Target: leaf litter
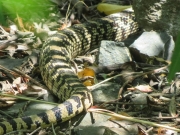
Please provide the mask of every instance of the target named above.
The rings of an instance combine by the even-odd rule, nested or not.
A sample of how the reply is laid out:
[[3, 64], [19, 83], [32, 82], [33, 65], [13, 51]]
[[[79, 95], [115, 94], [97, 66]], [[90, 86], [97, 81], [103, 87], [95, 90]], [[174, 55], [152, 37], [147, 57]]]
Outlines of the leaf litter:
[[[129, 121], [136, 119], [138, 120], [133, 122], [129, 125], [134, 126], [133, 132], [142, 135], [158, 133], [158, 135], [167, 133], [173, 130], [177, 131], [179, 119], [178, 115], [179, 111], [179, 100], [178, 96], [180, 92], [179, 85], [180, 80], [177, 74], [174, 82], [170, 83], [167, 80], [167, 73], [168, 75], [167, 67], [169, 63], [164, 59], [156, 57], [149, 57], [147, 61], [142, 63], [138, 62], [127, 62], [117, 66], [107, 72], [102, 70], [106, 68], [97, 69], [99, 68], [96, 60], [92, 60], [92, 58], [97, 57], [97, 53], [93, 53], [82, 56], [80, 62], [75, 59], [76, 67], [73, 63], [71, 67], [77, 70], [83, 70], [78, 73], [81, 80], [86, 81], [85, 84], [90, 90], [95, 91], [94, 88], [103, 83], [110, 82], [114, 82], [120, 85], [114, 101], [109, 101], [96, 104], [96, 107], [92, 108], [88, 111], [103, 113], [108, 115], [106, 109], [109, 109], [111, 115], [104, 123], [108, 121], [118, 124], [119, 121], [123, 125], [122, 121], [125, 120], [124, 117]], [[82, 1], [76, 8], [72, 8], [78, 1], [72, 1], [76, 3], [72, 7], [67, 1], [65, 5], [53, 0], [54, 6], [61, 5], [61, 8], [67, 13], [64, 19], [58, 19], [63, 16], [60, 12], [54, 14], [55, 11], [51, 11], [51, 16], [47, 19], [41, 19], [38, 15], [40, 22], [24, 21], [24, 18], [20, 18], [22, 14], [13, 13], [17, 16], [15, 20], [9, 20], [14, 24], [7, 26], [0, 26], [0, 71], [1, 75], [0, 86], [1, 95], [0, 100], [0, 106], [5, 113], [7, 112], [7, 117], [15, 117], [19, 115], [25, 116], [27, 114], [23, 111], [30, 111], [28, 108], [29, 102], [25, 103], [20, 100], [20, 97], [25, 100], [34, 101], [38, 101], [35, 99], [41, 99], [46, 101], [47, 103], [52, 102], [57, 104], [57, 99], [47, 92], [47, 88], [43, 84], [38, 66], [38, 60], [40, 49], [45, 39], [59, 30], [63, 29], [72, 25], [75, 23], [80, 23], [92, 17], [91, 15], [96, 12], [97, 18], [100, 16], [89, 4], [85, 6]], [[108, 128], [103, 132], [116, 132], [106, 125], [103, 126]], [[38, 129], [41, 132], [50, 133], [54, 132], [48, 128], [46, 131]], [[62, 133], [59, 129], [58, 127], [54, 127], [55, 132], [58, 134]], [[82, 21], [76, 21], [74, 16], [80, 17]], [[126, 128], [125, 132], [130, 133], [132, 129]], [[67, 128], [67, 132], [63, 132], [69, 134], [72, 129]], [[100, 115], [94, 120], [96, 121], [102, 117]], [[86, 14], [82, 13], [84, 7], [86, 11]], [[115, 127], [119, 130], [121, 127]], [[145, 123], [141, 123], [144, 119]], [[146, 122], [150, 120], [150, 124]], [[1, 111], [1, 115], [4, 116], [4, 115]], [[118, 117], [121, 114], [122, 118]], [[19, 108], [12, 108], [16, 106]], [[155, 65], [157, 62], [160, 64]], [[19, 107], [18, 104], [22, 104]], [[98, 109], [102, 108], [106, 110]], [[70, 19], [67, 17], [71, 16]], [[159, 123], [158, 126], [155, 124]], [[98, 123], [96, 126], [99, 127]], [[12, 96], [7, 96], [8, 94]], [[77, 127], [74, 131], [78, 129]]]

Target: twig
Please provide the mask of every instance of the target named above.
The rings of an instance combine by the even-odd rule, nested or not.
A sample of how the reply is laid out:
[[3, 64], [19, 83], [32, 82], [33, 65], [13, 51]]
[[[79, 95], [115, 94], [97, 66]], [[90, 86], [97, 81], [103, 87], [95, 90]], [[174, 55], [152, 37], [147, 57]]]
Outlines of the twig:
[[132, 72], [120, 74], [114, 76], [106, 79], [103, 81], [102, 81], [99, 83], [88, 88], [93, 91], [92, 89], [93, 89], [101, 84], [106, 82], [115, 78], [123, 75], [126, 75], [139, 74], [134, 77], [133, 78], [133, 79], [141, 76], [144, 75], [152, 73], [155, 73], [160, 70], [165, 69], [169, 66], [165, 66], [157, 69], [142, 73], [140, 72]]
[[26, 134], [29, 135], [33, 135], [34, 134], [42, 128], [40, 127], [36, 129], [30, 133]]
[[105, 115], [117, 117], [121, 119], [130, 121], [139, 123], [144, 124], [150, 125], [151, 126], [165, 128], [175, 131], [180, 132], [180, 129], [179, 129], [172, 127], [160, 124], [154, 123], [155, 122], [146, 121], [134, 118], [135, 117], [129, 117], [118, 114], [111, 111], [110, 111], [103, 109], [93, 109], [95, 108], [91, 109], [92, 108], [88, 109], [89, 112], [93, 112], [103, 114]]
[[18, 74], [27, 78], [35, 84], [43, 88], [44, 89], [48, 89], [48, 88], [40, 83], [36, 80], [32, 78], [28, 75], [24, 73], [21, 71], [18, 70], [20, 69], [15, 68], [12, 70], [10, 70], [1, 65], [0, 64], [0, 68], [4, 70], [13, 74]]
[[[121, 95], [124, 88], [129, 82], [129, 80], [127, 80], [120, 89], [118, 95], [117, 99], [118, 97], [118, 99], [121, 98], [122, 98]], [[115, 112], [117, 113], [118, 111], [118, 106], [120, 105], [116, 104]], [[118, 102], [117, 100], [116, 102]]]
[[13, 68], [13, 71], [20, 75], [21, 75], [27, 78], [35, 84], [39, 86], [44, 89], [48, 89], [48, 88], [40, 83], [36, 80], [32, 78], [28, 75], [24, 73], [18, 69], [17, 68]]
[[[116, 75], [112, 77], [108, 78], [103, 81], [102, 81], [97, 84], [90, 87], [91, 90], [103, 83], [104, 83], [117, 77], [124, 75], [125, 74], [120, 74]], [[139, 72], [129, 72], [131, 73], [126, 73], [126, 75], [138, 74], [137, 73]], [[140, 73], [142, 75], [145, 73]]]

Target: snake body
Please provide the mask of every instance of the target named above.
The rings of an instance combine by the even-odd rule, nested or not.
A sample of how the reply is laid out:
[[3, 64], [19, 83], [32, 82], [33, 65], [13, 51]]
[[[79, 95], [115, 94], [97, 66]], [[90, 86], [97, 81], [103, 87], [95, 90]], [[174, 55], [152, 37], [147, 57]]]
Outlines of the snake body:
[[134, 20], [134, 16], [132, 12], [128, 11], [124, 12], [118, 13], [93, 21], [89, 21], [83, 24], [80, 24], [69, 27], [50, 37], [47, 40], [44, 44], [40, 56], [40, 61], [39, 65], [40, 67], [42, 78], [46, 85], [52, 92], [55, 95], [64, 102], [52, 109], [36, 115], [26, 116], [21, 118], [17, 118], [6, 121], [0, 123], [0, 135], [13, 131], [22, 129], [26, 129], [33, 130], [39, 127], [45, 127], [49, 126], [53, 123], [62, 122], [66, 121], [80, 113], [84, 110], [88, 109], [92, 105], [93, 101], [91, 93], [87, 89], [79, 80], [75, 73], [71, 70], [70, 65], [70, 59], [76, 56], [86, 52], [93, 48], [97, 48], [101, 41], [105, 39], [110, 40], [120, 41], [124, 39], [129, 35], [137, 31], [138, 29], [137, 23]]

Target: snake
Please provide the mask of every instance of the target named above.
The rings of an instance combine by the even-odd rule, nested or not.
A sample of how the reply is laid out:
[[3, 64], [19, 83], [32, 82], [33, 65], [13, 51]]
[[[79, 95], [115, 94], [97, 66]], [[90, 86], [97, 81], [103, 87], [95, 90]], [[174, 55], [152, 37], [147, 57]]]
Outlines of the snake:
[[59, 98], [62, 102], [53, 108], [38, 114], [11, 119], [6, 121], [0, 122], [0, 135], [19, 130], [33, 130], [39, 127], [45, 128], [53, 124], [57, 124], [57, 122], [64, 122], [68, 120], [85, 111], [93, 105], [93, 98], [90, 91], [85, 87], [74, 72], [71, 67], [71, 59], [77, 56], [85, 53], [92, 49], [97, 48], [102, 40], [108, 40], [121, 41], [127, 38], [131, 34], [137, 32], [139, 28], [134, 15], [133, 11], [128, 10], [123, 12], [112, 14], [108, 16], [80, 24], [77, 24], [60, 31], [57, 33], [47, 38], [42, 47], [39, 59], [39, 65], [41, 73], [42, 78], [45, 84], [52, 93]]

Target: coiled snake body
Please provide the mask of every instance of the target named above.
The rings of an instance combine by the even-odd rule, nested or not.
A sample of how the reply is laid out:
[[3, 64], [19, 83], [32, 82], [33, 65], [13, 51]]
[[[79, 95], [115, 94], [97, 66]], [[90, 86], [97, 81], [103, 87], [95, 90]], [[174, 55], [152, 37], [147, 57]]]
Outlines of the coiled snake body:
[[137, 24], [134, 20], [134, 16], [133, 13], [128, 11], [111, 15], [95, 21], [85, 22], [87, 23], [75, 25], [71, 27], [61, 31], [59, 33], [52, 36], [47, 39], [43, 46], [40, 56], [40, 68], [42, 77], [44, 81], [47, 86], [52, 92], [55, 95], [64, 102], [60, 104], [54, 108], [45, 112], [35, 115], [28, 116], [20, 118], [16, 118], [11, 120], [5, 121], [0, 123], [0, 135], [13, 131], [23, 129], [27, 129], [31, 130], [35, 129], [39, 127], [46, 127], [52, 124], [52, 123], [63, 122], [71, 118], [80, 113], [84, 110], [89, 108], [93, 103], [91, 94], [83, 84], [79, 80], [70, 67], [70, 60], [71, 58], [86, 52], [97, 47], [102, 39], [120, 41], [122, 40], [132, 33], [136, 32], [138, 28]]

